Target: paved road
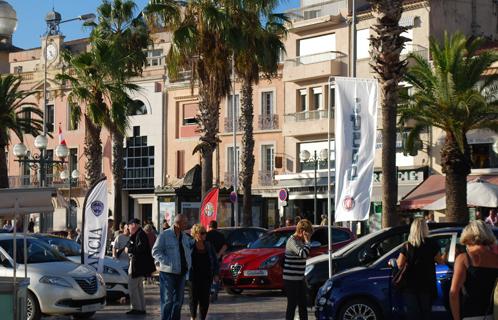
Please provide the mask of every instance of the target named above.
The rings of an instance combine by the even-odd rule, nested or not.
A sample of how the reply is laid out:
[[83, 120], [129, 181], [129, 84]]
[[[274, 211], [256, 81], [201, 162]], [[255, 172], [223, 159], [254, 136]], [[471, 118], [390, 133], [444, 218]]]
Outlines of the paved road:
[[[218, 301], [211, 305], [207, 319], [212, 320], [258, 320], [262, 319], [269, 320], [281, 320], [285, 318], [285, 314], [286, 300], [280, 291], [248, 291], [238, 296], [233, 296], [221, 292]], [[157, 286], [148, 286], [145, 293], [146, 297], [147, 309], [148, 314], [144, 316], [126, 316], [125, 313], [128, 309], [128, 305], [113, 304], [98, 312], [93, 319], [98, 320], [124, 320], [128, 319], [145, 320], [160, 319], [159, 304], [159, 290]], [[188, 299], [186, 295], [182, 311], [182, 320], [189, 320]], [[67, 320], [72, 318], [67, 316], [45, 317], [43, 320]], [[309, 319], [314, 319], [311, 310], [309, 310]]]

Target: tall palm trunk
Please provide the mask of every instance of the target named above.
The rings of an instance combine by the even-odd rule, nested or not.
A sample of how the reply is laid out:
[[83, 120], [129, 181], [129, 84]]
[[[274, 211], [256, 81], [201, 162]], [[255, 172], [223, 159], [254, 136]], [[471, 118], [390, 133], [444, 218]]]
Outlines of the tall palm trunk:
[[5, 140], [1, 135], [0, 138], [0, 188], [9, 188], [8, 172], [7, 167], [7, 159], [5, 149], [7, 145], [4, 140]]
[[398, 85], [404, 74], [406, 67], [406, 61], [400, 61], [400, 54], [406, 39], [400, 35], [407, 29], [398, 25], [402, 12], [402, 0], [369, 0], [373, 7], [373, 14], [377, 21], [372, 27], [376, 34], [372, 36], [372, 55], [374, 62], [372, 66], [375, 71], [380, 82], [381, 94], [382, 126], [382, 171], [383, 177], [382, 186], [383, 190], [382, 205], [382, 227], [389, 227], [397, 224], [398, 217], [396, 213], [397, 200], [397, 190], [396, 147], [396, 121], [398, 98]]
[[122, 189], [123, 185], [124, 163], [124, 135], [118, 131], [114, 131], [113, 134], [113, 157], [112, 166], [114, 190], [114, 230], [119, 230], [119, 224], [121, 223], [123, 215], [122, 214]]
[[252, 79], [245, 78], [243, 82], [242, 87], [242, 103], [241, 110], [242, 116], [240, 119], [243, 132], [242, 141], [242, 150], [243, 150], [241, 162], [242, 166], [240, 174], [240, 180], [242, 181], [243, 197], [243, 226], [252, 226], [252, 182], [254, 170], [254, 165], [255, 161], [254, 152], [253, 121], [253, 94]]
[[85, 114], [85, 123], [86, 127], [84, 153], [87, 159], [87, 163], [85, 165], [87, 183], [90, 187], [92, 185], [102, 177], [102, 144], [100, 136], [101, 130], [101, 126], [97, 125]]
[[470, 150], [468, 144], [465, 144], [463, 154], [458, 146], [455, 138], [451, 133], [447, 132], [445, 143], [441, 151], [442, 172], [445, 173], [447, 207], [446, 210], [446, 221], [451, 222], [467, 223], [469, 219], [467, 203], [467, 177], [471, 170]]

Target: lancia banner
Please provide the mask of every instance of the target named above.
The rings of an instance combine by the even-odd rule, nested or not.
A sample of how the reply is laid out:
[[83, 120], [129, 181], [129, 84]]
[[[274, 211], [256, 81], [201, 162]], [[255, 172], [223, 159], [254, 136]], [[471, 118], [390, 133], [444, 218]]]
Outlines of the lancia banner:
[[378, 85], [375, 79], [364, 79], [335, 77], [335, 140], [336, 159], [335, 186], [335, 221], [356, 221], [368, 219], [373, 178], [374, 158], [376, 138], [377, 105]]
[[219, 192], [219, 188], [212, 188], [210, 192], [206, 195], [202, 202], [200, 209], [200, 223], [207, 229], [210, 221], [215, 220], [216, 222], [217, 216], [218, 204]]
[[103, 273], [103, 264], [106, 250], [108, 223], [107, 181], [105, 177], [104, 177], [93, 185], [88, 192], [84, 201], [82, 245], [82, 264], [90, 266], [100, 273]]

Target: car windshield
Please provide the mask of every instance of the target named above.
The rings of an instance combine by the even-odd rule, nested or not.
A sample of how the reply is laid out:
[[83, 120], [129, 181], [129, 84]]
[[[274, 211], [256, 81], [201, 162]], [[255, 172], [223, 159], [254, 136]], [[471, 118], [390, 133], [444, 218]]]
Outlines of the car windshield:
[[358, 246], [360, 246], [364, 243], [375, 237], [386, 230], [388, 229], [382, 229], [384, 230], [379, 230], [377, 231], [364, 236], [356, 240], [349, 243], [340, 249], [334, 252], [333, 256], [341, 256], [345, 255], [345, 254]]
[[79, 256], [81, 253], [81, 247], [77, 242], [73, 240], [55, 237], [44, 237], [44, 238], [39, 239], [44, 241], [47, 243], [59, 252], [63, 254], [65, 256]]
[[264, 235], [260, 238], [250, 244], [249, 248], [255, 249], [260, 248], [283, 248], [286, 244], [287, 239], [295, 232], [293, 230], [289, 230], [290, 231], [271, 232]]
[[[52, 262], [67, 261], [67, 259], [61, 255], [47, 244], [41, 241], [34, 239], [27, 239], [27, 263], [30, 264]], [[24, 254], [23, 256], [24, 240], [22, 239], [16, 239], [16, 255], [17, 263], [22, 264], [24, 263]], [[7, 240], [0, 240], [0, 247], [7, 252], [10, 257], [13, 257], [13, 242], [12, 238]]]

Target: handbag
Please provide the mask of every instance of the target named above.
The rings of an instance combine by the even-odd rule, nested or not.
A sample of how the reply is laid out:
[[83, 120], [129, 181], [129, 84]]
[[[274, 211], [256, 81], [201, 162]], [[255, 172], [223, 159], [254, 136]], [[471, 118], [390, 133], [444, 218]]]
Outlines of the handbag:
[[[408, 254], [407, 257], [406, 262], [402, 268], [398, 268], [400, 269], [393, 275], [392, 280], [392, 287], [396, 290], [402, 290], [406, 288], [408, 284], [408, 274], [410, 270], [411, 265], [408, 259]], [[406, 245], [407, 253], [409, 249], [408, 244], [407, 243]]]

